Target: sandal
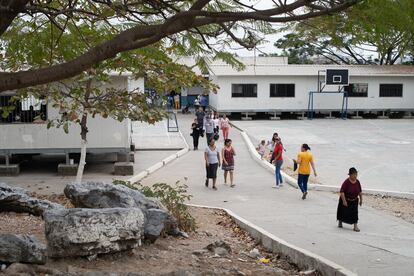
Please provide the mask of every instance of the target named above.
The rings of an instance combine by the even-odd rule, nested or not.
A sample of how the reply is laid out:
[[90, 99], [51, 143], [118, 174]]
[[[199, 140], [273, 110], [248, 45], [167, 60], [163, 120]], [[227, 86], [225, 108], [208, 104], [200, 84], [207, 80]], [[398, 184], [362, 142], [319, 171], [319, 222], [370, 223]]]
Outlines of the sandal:
[[231, 184], [230, 186], [231, 188], [235, 187], [235, 184]]
[[360, 229], [358, 228], [354, 228], [353, 231], [358, 232], [360, 232]]

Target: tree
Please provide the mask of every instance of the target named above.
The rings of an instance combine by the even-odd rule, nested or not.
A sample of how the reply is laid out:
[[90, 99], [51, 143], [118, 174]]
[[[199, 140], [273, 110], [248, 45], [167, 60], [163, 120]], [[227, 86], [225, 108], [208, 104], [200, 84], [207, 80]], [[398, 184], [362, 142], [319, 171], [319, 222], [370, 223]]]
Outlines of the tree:
[[[346, 9], [359, 1], [357, 0], [313, 0], [273, 1], [272, 8], [260, 9], [253, 5], [235, 0], [220, 1], [216, 0], [183, 0], [171, 1], [167, 0], [117, 1], [86, 0], [70, 1], [19, 0], [0, 0], [0, 43], [4, 57], [0, 65], [4, 72], [0, 73], [0, 91], [19, 89], [66, 79], [86, 71], [102, 61], [115, 58], [121, 53], [136, 49], [141, 49], [159, 43], [172, 54], [209, 55], [232, 61], [232, 57], [223, 51], [223, 47], [234, 41], [245, 47], [254, 47], [259, 40], [259, 36], [273, 31], [271, 23], [285, 23], [334, 13]], [[79, 44], [85, 46], [76, 51], [72, 50], [65, 56], [65, 41], [67, 35], [76, 35]], [[25, 44], [26, 40], [40, 31], [43, 35], [48, 28], [49, 35], [39, 38], [39, 44]], [[91, 26], [96, 26], [105, 31], [102, 36], [90, 41], [89, 36]], [[20, 51], [24, 46], [34, 48], [29, 51]], [[43, 53], [47, 49], [50, 58], [46, 59]], [[243, 34], [237, 37], [236, 32], [241, 30]], [[199, 58], [199, 66], [206, 62]], [[44, 49], [45, 44], [50, 45]]]
[[400, 60], [404, 60], [410, 55], [410, 46], [414, 38], [412, 29], [413, 21], [414, 3], [410, 0], [365, 0], [342, 12], [331, 16], [307, 19], [301, 22], [291, 24], [284, 30], [291, 29], [295, 30], [276, 42], [275, 46], [289, 53], [309, 59], [318, 56], [323, 56], [329, 63], [346, 64], [382, 64], [392, 65]]
[[[70, 124], [76, 124], [80, 126], [81, 146], [81, 153], [76, 181], [81, 182], [85, 165], [87, 144], [88, 122], [89, 118], [97, 116], [123, 121], [127, 118], [134, 120], [152, 123], [160, 120], [166, 116], [163, 105], [148, 102], [148, 95], [141, 91], [111, 85], [111, 79], [110, 75], [126, 73], [132, 78], [144, 78], [147, 86], [161, 93], [173, 90], [179, 91], [183, 87], [201, 86], [208, 91], [215, 91], [216, 87], [203, 77], [195, 74], [190, 67], [176, 63], [169, 56], [167, 49], [158, 43], [154, 45], [125, 53], [121, 53], [115, 58], [101, 62], [76, 77], [52, 83], [18, 90], [15, 99], [20, 99], [31, 95], [37, 98], [43, 98], [52, 104], [54, 108], [59, 110], [60, 118], [51, 118], [48, 123], [48, 128], [55, 126], [62, 127], [64, 131], [68, 133]], [[20, 36], [20, 47], [13, 50], [15, 54], [9, 61], [13, 66], [18, 66], [22, 60], [27, 60], [27, 64], [40, 64], [59, 57], [70, 57], [75, 56], [87, 47], [87, 43], [79, 44], [78, 35], [69, 33], [64, 36], [62, 46], [57, 49], [53, 49], [53, 45], [47, 43], [55, 30], [48, 28], [39, 28], [35, 35]], [[107, 30], [100, 26], [80, 24], [76, 28], [88, 30], [87, 36], [81, 37], [85, 41], [89, 40], [94, 41], [107, 35]], [[9, 116], [10, 107], [6, 107], [3, 111], [3, 116]]]
[[[24, 97], [30, 94], [38, 98], [44, 97], [53, 104], [53, 107], [59, 110], [60, 117], [48, 121], [48, 127], [62, 127], [65, 132], [69, 132], [69, 124], [73, 123], [80, 126], [81, 146], [81, 152], [77, 174], [76, 182], [80, 183], [82, 180], [86, 157], [88, 125], [88, 118], [99, 116], [103, 118], [112, 118], [121, 122], [127, 118], [137, 121], [142, 121], [153, 123], [160, 120], [166, 116], [164, 105], [146, 101], [150, 95], [136, 89], [132, 90], [125, 88], [111, 85], [111, 80], [108, 70], [114, 68], [120, 71], [126, 70], [135, 74], [134, 69], [145, 70], [147, 85], [152, 88], [165, 89], [161, 91], [178, 90], [182, 87], [200, 85], [210, 91], [214, 91], [216, 87], [202, 77], [197, 75], [188, 67], [173, 62], [162, 53], [158, 53], [156, 61], [148, 58], [144, 60], [135, 55], [120, 57], [112, 61], [106, 61], [82, 74], [72, 79], [26, 89], [19, 95]], [[137, 60], [141, 61], [139, 67], [135, 64]]]

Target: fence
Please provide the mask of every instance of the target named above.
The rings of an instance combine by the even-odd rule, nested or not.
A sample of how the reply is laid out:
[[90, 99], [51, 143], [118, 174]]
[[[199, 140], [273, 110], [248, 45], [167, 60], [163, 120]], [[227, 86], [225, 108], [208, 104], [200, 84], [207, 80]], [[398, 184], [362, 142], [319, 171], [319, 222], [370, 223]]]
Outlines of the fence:
[[33, 96], [15, 100], [13, 96], [0, 96], [0, 107], [12, 107], [12, 110], [5, 116], [0, 116], [0, 124], [17, 123], [41, 123], [47, 121], [47, 105], [44, 99], [38, 99]]

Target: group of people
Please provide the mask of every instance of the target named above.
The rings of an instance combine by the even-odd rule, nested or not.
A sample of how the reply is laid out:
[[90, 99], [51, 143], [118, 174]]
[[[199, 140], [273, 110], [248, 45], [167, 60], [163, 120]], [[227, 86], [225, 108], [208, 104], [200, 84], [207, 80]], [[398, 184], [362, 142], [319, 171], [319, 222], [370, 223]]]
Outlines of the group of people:
[[[196, 117], [191, 126], [192, 131], [190, 135], [193, 137], [193, 144], [194, 150], [198, 150], [199, 142], [199, 137], [207, 136], [206, 137], [207, 146], [204, 152], [204, 157], [206, 169], [206, 177], [205, 186], [209, 188], [209, 179], [212, 179], [212, 186], [213, 190], [217, 190], [216, 182], [217, 178], [217, 171], [220, 166], [224, 172], [224, 183], [227, 184], [227, 178], [230, 177], [230, 187], [234, 187], [234, 156], [236, 155], [236, 151], [232, 145], [232, 141], [229, 137], [230, 122], [226, 115], [220, 116], [215, 112], [209, 111], [207, 114], [201, 105], [195, 113]], [[216, 143], [220, 138], [219, 132], [221, 128], [224, 142], [224, 147], [220, 150]]]
[[[199, 137], [206, 136], [207, 146], [204, 152], [204, 158], [206, 170], [206, 175], [205, 186], [209, 188], [209, 180], [212, 179], [212, 186], [213, 190], [218, 190], [216, 185], [218, 168], [222, 168], [224, 172], [224, 183], [227, 184], [227, 177], [230, 176], [230, 186], [234, 188], [234, 159], [236, 152], [229, 137], [230, 122], [226, 115], [220, 116], [215, 112], [206, 112], [202, 107], [198, 107], [195, 114], [196, 118], [192, 124], [192, 133], [194, 150], [198, 150], [199, 141]], [[342, 228], [344, 223], [353, 224], [353, 230], [359, 233], [358, 222], [358, 205], [362, 205], [362, 191], [360, 181], [357, 179], [358, 173], [356, 169], [353, 167], [349, 169], [348, 177], [341, 186], [337, 212], [338, 227]], [[276, 188], [283, 186], [283, 178], [281, 173], [281, 169], [284, 161], [283, 154], [286, 151], [283, 145], [281, 137], [275, 132], [269, 141], [262, 140], [256, 149], [263, 159], [268, 159], [271, 163], [275, 165], [275, 176]], [[303, 200], [305, 200], [308, 194], [308, 181], [312, 170], [315, 177], [317, 176], [316, 169], [313, 156], [309, 145], [304, 142], [301, 147], [296, 159], [293, 159], [294, 171], [298, 170], [297, 184], [301, 191]], [[224, 142], [224, 147], [220, 150], [216, 143], [220, 137], [219, 132], [221, 128]]]
[[198, 150], [199, 138], [206, 136], [207, 145], [212, 138], [217, 141], [219, 138], [219, 132], [221, 128], [224, 140], [228, 139], [229, 136], [230, 122], [226, 115], [220, 116], [215, 112], [208, 111], [210, 112], [206, 113], [200, 105], [195, 114], [196, 117], [193, 122], [191, 126], [192, 131], [191, 135], [193, 138], [193, 146], [194, 150]]
[[[353, 167], [349, 169], [348, 177], [341, 186], [337, 212], [338, 227], [341, 228], [343, 227], [342, 223], [353, 224], [353, 230], [359, 233], [358, 222], [358, 204], [362, 206], [362, 190], [361, 185], [357, 177], [358, 173], [356, 169]], [[267, 142], [263, 139], [256, 149], [262, 158], [269, 159], [270, 162], [275, 165], [275, 169], [276, 189], [283, 185], [283, 179], [281, 173], [281, 168], [283, 164], [283, 153], [285, 150], [283, 146], [282, 141], [278, 134], [279, 133], [274, 133], [271, 140]], [[312, 170], [316, 178], [317, 175], [314, 160], [311, 150], [308, 144], [302, 144], [300, 151], [297, 155], [297, 159], [293, 159], [294, 166], [293, 170], [298, 169], [298, 174], [297, 183], [302, 193], [302, 199], [305, 200], [308, 193], [308, 181]], [[270, 148], [270, 154], [266, 157], [266, 151]]]

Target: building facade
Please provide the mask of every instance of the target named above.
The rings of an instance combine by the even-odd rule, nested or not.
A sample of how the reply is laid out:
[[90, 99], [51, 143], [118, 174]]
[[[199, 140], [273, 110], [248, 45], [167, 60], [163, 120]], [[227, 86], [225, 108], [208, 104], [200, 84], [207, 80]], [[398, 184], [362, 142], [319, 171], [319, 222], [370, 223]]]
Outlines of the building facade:
[[[348, 98], [348, 111], [401, 111], [410, 112], [414, 111], [414, 66], [395, 65], [391, 66], [359, 65], [290, 65], [285, 58], [271, 57], [259, 57], [257, 58], [239, 58], [245, 65], [245, 70], [238, 71], [227, 64], [210, 64], [210, 79], [220, 87], [217, 94], [210, 94], [210, 106], [217, 111], [230, 113], [237, 112], [267, 112], [271, 113], [278, 112], [303, 112], [308, 110], [310, 92], [318, 92], [318, 78], [325, 92], [331, 92], [346, 91]], [[340, 111], [342, 106], [343, 93], [314, 93], [313, 104], [315, 111], [323, 112]], [[328, 69], [349, 69], [349, 86], [342, 87], [333, 85], [324, 86], [324, 72]]]

